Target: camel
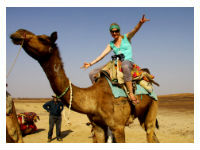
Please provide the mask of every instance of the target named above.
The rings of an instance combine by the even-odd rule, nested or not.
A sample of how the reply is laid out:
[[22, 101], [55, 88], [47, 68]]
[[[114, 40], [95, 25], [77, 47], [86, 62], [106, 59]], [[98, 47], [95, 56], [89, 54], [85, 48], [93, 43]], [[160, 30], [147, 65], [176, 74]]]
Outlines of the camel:
[[[73, 93], [72, 110], [77, 112], [82, 113], [87, 115], [91, 123], [94, 134], [93, 139], [93, 143], [105, 143], [108, 137], [107, 134], [107, 128], [109, 127], [114, 137], [114, 142], [121, 143], [125, 143], [125, 131], [124, 133], [125, 126], [128, 122], [130, 117], [138, 118], [142, 127], [145, 129], [148, 142], [154, 143], [159, 142], [157, 136], [156, 138], [155, 130], [157, 123], [156, 116], [157, 114], [158, 102], [154, 100], [147, 95], [142, 96], [142, 100], [139, 104], [134, 107], [126, 97], [114, 98], [114, 97], [107, 81], [104, 77], [101, 77], [96, 83], [89, 87], [85, 88], [80, 88], [72, 84], [71, 85]], [[53, 32], [50, 36], [44, 35], [37, 35], [27, 30], [23, 29], [19, 29], [14, 33], [10, 35], [10, 37], [15, 45], [22, 45], [22, 46], [26, 53], [34, 59], [37, 60], [40, 65], [45, 73], [55, 94], [59, 96], [69, 87], [70, 82], [68, 78], [65, 73], [59, 50], [56, 44], [57, 36], [57, 32]], [[64, 104], [68, 107], [70, 102], [70, 90], [69, 90], [60, 98]], [[141, 96], [140, 95], [136, 97], [140, 100]]]
[[8, 103], [6, 110], [6, 142], [9, 143], [23, 143], [22, 133], [21, 132], [16, 113], [16, 108], [15, 110], [14, 102], [9, 100], [11, 98], [9, 94], [7, 93], [6, 92], [7, 98], [7, 105]]

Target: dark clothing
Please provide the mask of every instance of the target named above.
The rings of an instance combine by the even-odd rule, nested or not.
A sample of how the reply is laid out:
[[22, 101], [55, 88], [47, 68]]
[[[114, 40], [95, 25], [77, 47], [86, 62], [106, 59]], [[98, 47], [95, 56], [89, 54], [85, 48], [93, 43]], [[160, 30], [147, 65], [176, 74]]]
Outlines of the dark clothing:
[[49, 126], [48, 139], [51, 139], [52, 137], [53, 132], [54, 124], [56, 124], [56, 133], [57, 139], [60, 139], [61, 137], [61, 122], [62, 120], [61, 113], [63, 109], [63, 103], [60, 101], [56, 101], [56, 102], [53, 100], [52, 100], [48, 102], [43, 105], [44, 110], [45, 108], [49, 113], [50, 111], [49, 122]]
[[53, 132], [54, 124], [56, 124], [56, 133], [57, 139], [61, 138], [61, 123], [62, 119], [61, 116], [54, 116], [50, 115], [49, 118], [49, 126], [48, 139], [51, 139], [52, 137]]
[[49, 113], [50, 111], [50, 115], [57, 116], [61, 116], [61, 113], [63, 109], [63, 103], [60, 101], [56, 101], [56, 102], [52, 100], [48, 102], [43, 105], [43, 108], [47, 110]]

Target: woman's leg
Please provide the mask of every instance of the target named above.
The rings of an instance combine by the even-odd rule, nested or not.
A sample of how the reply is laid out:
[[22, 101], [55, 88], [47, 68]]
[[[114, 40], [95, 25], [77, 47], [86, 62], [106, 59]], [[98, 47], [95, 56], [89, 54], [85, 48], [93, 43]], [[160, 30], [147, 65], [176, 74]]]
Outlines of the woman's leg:
[[89, 74], [89, 77], [92, 83], [94, 84], [96, 79], [95, 76], [95, 75], [101, 71], [102, 67], [103, 66], [96, 68], [92, 70]]
[[133, 93], [132, 80], [131, 72], [133, 68], [133, 62], [126, 60], [122, 62], [122, 67], [121, 65], [124, 77], [124, 81], [129, 92], [129, 97], [131, 101], [135, 104], [139, 103], [139, 101], [138, 101]]

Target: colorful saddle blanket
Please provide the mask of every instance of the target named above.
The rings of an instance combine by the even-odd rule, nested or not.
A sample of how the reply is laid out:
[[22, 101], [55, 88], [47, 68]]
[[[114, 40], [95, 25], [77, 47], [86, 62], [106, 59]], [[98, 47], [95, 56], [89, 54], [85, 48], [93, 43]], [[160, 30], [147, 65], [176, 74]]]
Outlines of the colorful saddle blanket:
[[34, 122], [37, 122], [35, 121], [40, 120], [39, 116], [34, 112], [23, 112], [25, 113], [20, 113], [17, 115], [19, 124], [20, 126], [20, 130], [21, 128], [22, 133], [27, 129], [32, 128], [32, 132], [36, 131], [37, 129], [37, 127]]
[[[118, 60], [119, 61], [114, 61], [114, 60], [109, 62], [102, 68], [102, 72], [106, 72], [108, 75], [107, 77], [110, 79], [113, 84], [124, 84], [123, 74], [121, 66], [122, 62]], [[141, 80], [145, 80], [144, 81], [148, 82], [154, 79], [154, 76], [150, 74], [145, 71], [142, 70], [138, 65], [134, 64], [133, 67], [132, 71], [131, 72], [132, 77], [134, 81], [139, 80], [137, 81]]]
[[[103, 74], [110, 80], [113, 85], [117, 85], [121, 87], [122, 86], [124, 85], [124, 81], [123, 74], [121, 66], [121, 61], [117, 60], [119, 61], [111, 61], [104, 66], [100, 72], [100, 74], [97, 74], [96, 78], [98, 78]], [[131, 72], [134, 83], [135, 82], [139, 85], [143, 87], [148, 93], [152, 93], [153, 91], [153, 87], [151, 82], [153, 81], [154, 77], [154, 76], [149, 73], [148, 69], [142, 69], [137, 65], [135, 64], [134, 63], [132, 72]]]
[[21, 117], [23, 117], [25, 122], [33, 122], [39, 120], [39, 116], [34, 112], [23, 112], [25, 113], [20, 113], [16, 116]]
[[[118, 87], [118, 86], [113, 85], [109, 79], [107, 78], [106, 78], [111, 88], [113, 94], [115, 98], [122, 97], [128, 97], [126, 93], [123, 89]], [[142, 94], [148, 95], [154, 99], [154, 100], [158, 100], [157, 96], [153, 90], [151, 93], [147, 92], [147, 90], [146, 90], [141, 86], [138, 84], [136, 84], [135, 96], [136, 95], [144, 95]]]

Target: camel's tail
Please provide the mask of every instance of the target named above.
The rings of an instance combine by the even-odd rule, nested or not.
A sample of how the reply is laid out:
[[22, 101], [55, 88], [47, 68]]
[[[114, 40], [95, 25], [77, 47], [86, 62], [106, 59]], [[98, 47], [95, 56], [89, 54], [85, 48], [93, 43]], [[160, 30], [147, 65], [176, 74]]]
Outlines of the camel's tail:
[[157, 118], [156, 121], [156, 128], [159, 129], [159, 124]]

